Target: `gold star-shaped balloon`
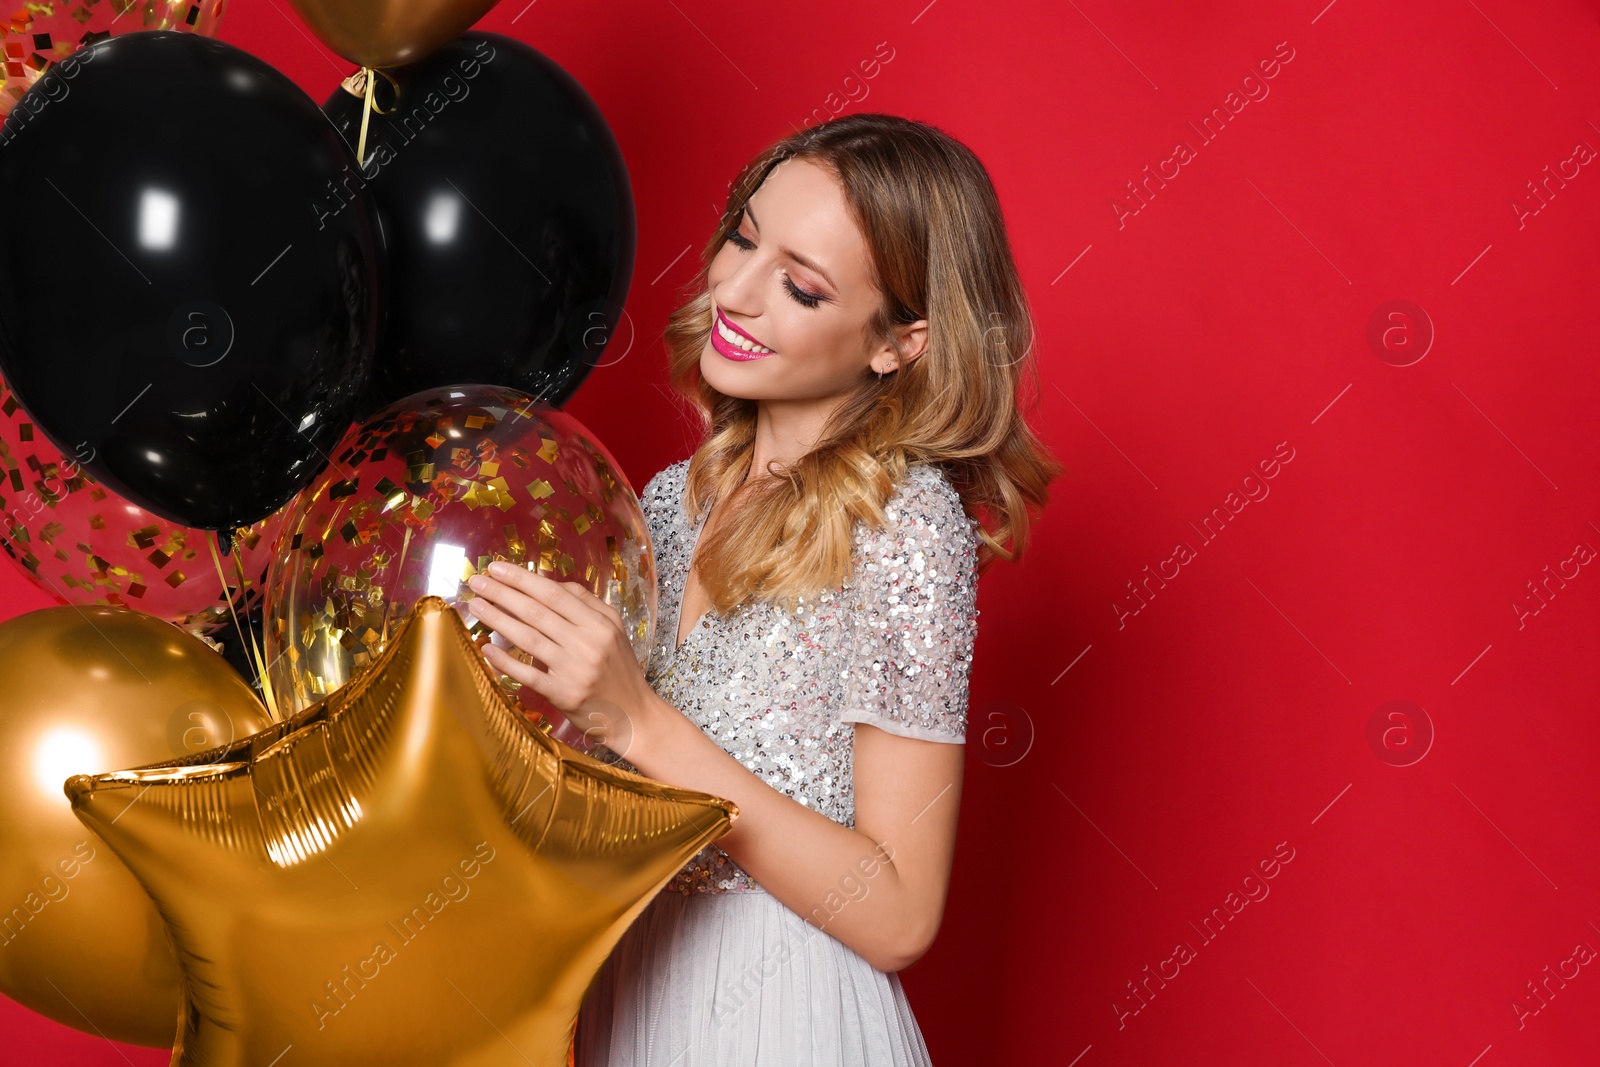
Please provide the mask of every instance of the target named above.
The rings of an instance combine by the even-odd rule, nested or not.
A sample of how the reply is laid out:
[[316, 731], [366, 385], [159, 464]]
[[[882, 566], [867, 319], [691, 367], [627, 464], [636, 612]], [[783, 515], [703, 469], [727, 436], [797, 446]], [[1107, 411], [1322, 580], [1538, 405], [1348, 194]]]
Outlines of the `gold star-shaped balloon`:
[[69, 779], [65, 786], [76, 815], [108, 843], [154, 899], [177, 951], [186, 989], [173, 1064], [291, 1065], [364, 1063], [539, 1067], [564, 1065], [582, 996], [610, 950], [654, 894], [701, 848], [727, 831], [739, 812], [732, 802], [653, 781], [593, 759], [531, 727], [504, 695], [454, 609], [432, 596], [420, 601], [388, 647], [368, 669], [326, 699], [254, 736], [171, 763]]

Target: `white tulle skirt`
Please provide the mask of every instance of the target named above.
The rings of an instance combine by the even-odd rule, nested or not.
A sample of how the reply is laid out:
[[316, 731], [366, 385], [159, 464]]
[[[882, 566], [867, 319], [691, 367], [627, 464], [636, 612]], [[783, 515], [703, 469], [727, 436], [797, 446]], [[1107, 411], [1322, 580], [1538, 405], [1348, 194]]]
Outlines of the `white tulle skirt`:
[[931, 1067], [927, 1049], [897, 974], [880, 972], [840, 941], [810, 925], [764, 890], [690, 894], [662, 891], [631, 926], [596, 977], [580, 1012], [576, 1046], [576, 1067]]

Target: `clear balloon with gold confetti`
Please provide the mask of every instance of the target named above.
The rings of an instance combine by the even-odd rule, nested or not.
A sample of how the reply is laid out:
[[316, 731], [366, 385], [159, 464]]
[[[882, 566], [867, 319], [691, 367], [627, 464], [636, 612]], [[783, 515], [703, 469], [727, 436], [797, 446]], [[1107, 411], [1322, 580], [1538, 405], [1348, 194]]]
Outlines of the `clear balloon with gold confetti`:
[[[507, 561], [563, 581], [575, 581], [619, 612], [642, 665], [648, 654], [655, 624], [657, 575], [643, 512], [631, 484], [608, 452], [573, 416], [518, 391], [498, 386], [463, 385], [426, 390], [387, 407], [346, 434], [323, 474], [292, 503], [266, 580], [265, 650], [273, 692], [285, 714], [303, 709], [341, 688], [380, 654], [415, 603], [435, 595], [456, 609], [479, 645], [491, 642], [526, 660], [527, 656], [478, 621], [464, 606], [474, 595], [465, 583], [494, 561]], [[524, 712], [562, 740], [583, 750], [593, 746], [538, 694], [502, 677]]]

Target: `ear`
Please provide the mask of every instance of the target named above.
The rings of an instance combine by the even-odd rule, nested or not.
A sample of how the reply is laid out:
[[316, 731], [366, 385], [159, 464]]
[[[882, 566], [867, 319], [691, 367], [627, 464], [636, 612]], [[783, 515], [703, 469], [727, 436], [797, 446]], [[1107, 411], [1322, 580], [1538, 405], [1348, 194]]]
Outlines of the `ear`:
[[870, 368], [873, 372], [882, 373], [903, 369], [925, 352], [928, 339], [928, 320], [919, 320], [913, 323], [895, 327], [896, 348], [884, 344], [875, 352], [870, 362]]

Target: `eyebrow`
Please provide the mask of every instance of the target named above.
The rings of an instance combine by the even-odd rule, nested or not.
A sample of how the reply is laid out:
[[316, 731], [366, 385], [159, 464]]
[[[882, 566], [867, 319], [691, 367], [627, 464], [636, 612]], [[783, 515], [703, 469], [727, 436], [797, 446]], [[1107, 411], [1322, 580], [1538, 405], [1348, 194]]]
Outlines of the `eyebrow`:
[[[786, 247], [780, 246], [780, 252], [821, 276], [835, 291], [839, 288], [825, 269], [814, 261]], [[743, 211], [749, 215], [759, 234], [759, 223], [750, 205], [746, 203]]]

